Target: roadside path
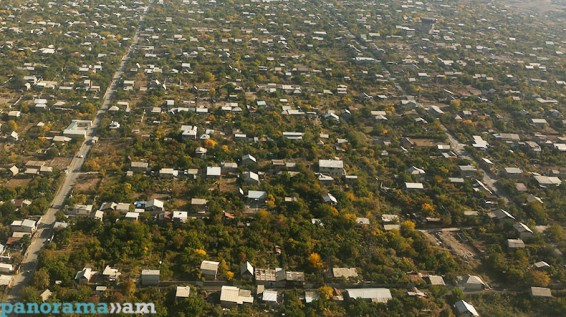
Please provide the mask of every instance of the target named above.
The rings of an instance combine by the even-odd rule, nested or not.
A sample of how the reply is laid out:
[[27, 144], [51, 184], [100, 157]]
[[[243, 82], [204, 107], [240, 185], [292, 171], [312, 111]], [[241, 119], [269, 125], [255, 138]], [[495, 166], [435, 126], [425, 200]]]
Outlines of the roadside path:
[[18, 299], [18, 295], [22, 288], [29, 284], [37, 265], [38, 256], [47, 241], [53, 234], [53, 226], [56, 220], [56, 213], [62, 209], [66, 198], [70, 193], [80, 174], [80, 171], [87, 155], [92, 147], [96, 132], [100, 125], [101, 120], [112, 102], [116, 88], [124, 72], [126, 63], [130, 57], [132, 51], [138, 43], [142, 23], [150, 6], [146, 6], [140, 18], [138, 28], [133, 38], [130, 46], [123, 57], [103, 97], [102, 105], [95, 117], [85, 139], [80, 148], [67, 167], [67, 172], [63, 183], [55, 195], [49, 208], [42, 218], [37, 231], [33, 236], [30, 245], [27, 250], [22, 261], [19, 272], [13, 277], [7, 300], [14, 301]]

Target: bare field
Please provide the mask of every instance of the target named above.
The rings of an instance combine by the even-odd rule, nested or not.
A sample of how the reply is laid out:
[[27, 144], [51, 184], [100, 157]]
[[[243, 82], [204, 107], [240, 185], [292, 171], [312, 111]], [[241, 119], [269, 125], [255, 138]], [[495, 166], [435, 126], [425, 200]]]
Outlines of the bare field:
[[13, 189], [17, 187], [26, 186], [31, 180], [31, 178], [24, 178], [26, 179], [18, 178], [13, 178], [8, 181], [5, 186], [8, 188]]
[[478, 255], [471, 247], [457, 240], [453, 232], [440, 232], [439, 237], [447, 248], [460, 257], [466, 260], [471, 261], [477, 259]]
[[101, 182], [102, 178], [103, 177], [98, 174], [81, 174], [78, 179], [75, 185], [75, 191], [77, 192], [84, 193], [95, 190], [98, 188]]
[[73, 158], [67, 157], [57, 157], [53, 159], [49, 165], [50, 166], [56, 169], [58, 169], [63, 170], [67, 168], [70, 163], [72, 159]]

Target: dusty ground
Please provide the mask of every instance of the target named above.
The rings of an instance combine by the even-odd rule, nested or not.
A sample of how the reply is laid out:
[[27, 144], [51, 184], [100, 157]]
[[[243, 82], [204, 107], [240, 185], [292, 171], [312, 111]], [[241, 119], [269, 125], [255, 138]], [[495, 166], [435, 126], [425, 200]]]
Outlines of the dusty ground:
[[75, 191], [81, 193], [85, 193], [91, 191], [96, 190], [100, 184], [100, 183], [103, 177], [98, 174], [81, 174], [75, 185]]
[[221, 192], [233, 192], [237, 191], [236, 180], [236, 178], [223, 178], [216, 182], [220, 184], [220, 188], [219, 186]]
[[411, 141], [413, 141], [417, 147], [433, 147], [440, 144], [444, 144], [441, 141], [433, 139], [415, 138], [411, 138]]
[[72, 159], [71, 157], [57, 157], [53, 159], [49, 165], [55, 169], [65, 170], [67, 167], [70, 163]]
[[478, 254], [469, 246], [461, 242], [455, 237], [453, 232], [440, 232], [439, 235], [440, 240], [443, 242], [444, 246], [450, 250], [455, 254], [464, 259], [464, 260], [477, 262]]
[[14, 188], [27, 185], [31, 180], [31, 178], [13, 178], [8, 181], [5, 186], [6, 186], [6, 188], [14, 189]]

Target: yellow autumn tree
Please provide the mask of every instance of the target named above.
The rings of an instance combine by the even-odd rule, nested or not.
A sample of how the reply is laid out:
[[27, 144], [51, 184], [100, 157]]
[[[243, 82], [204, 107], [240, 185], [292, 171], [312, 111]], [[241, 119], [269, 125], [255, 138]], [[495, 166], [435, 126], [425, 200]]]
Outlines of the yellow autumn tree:
[[323, 268], [324, 264], [319, 254], [315, 252], [314, 252], [310, 254], [308, 258], [309, 263], [313, 268], [318, 270]]
[[204, 147], [207, 148], [212, 148], [216, 147], [218, 143], [214, 140], [212, 139], [208, 139], [204, 141]]
[[319, 292], [320, 298], [327, 300], [329, 300], [332, 298], [333, 294], [333, 288], [329, 286], [325, 285], [319, 288]]
[[426, 202], [421, 205], [421, 211], [427, 215], [429, 215], [429, 216], [433, 214], [435, 210], [433, 205], [430, 203], [426, 203]]

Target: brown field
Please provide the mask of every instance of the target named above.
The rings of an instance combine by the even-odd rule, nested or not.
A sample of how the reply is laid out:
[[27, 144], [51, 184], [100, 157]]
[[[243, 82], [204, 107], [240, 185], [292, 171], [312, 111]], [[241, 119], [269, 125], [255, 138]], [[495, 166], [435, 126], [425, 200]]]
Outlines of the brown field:
[[433, 139], [427, 139], [411, 138], [411, 141], [413, 141], [417, 147], [432, 147], [441, 144], [443, 144], [443, 142]]
[[74, 190], [79, 193], [85, 193], [98, 189], [102, 179], [102, 176], [98, 174], [92, 174], [88, 173], [90, 174], [81, 174], [76, 182], [74, 186]]
[[[225, 179], [221, 179], [217, 182], [219, 185], [220, 192], [233, 192], [237, 191], [237, 187], [235, 183], [236, 183], [236, 178], [227, 178]], [[218, 187], [214, 186], [214, 190], [215, 189]]]
[[31, 180], [31, 178], [13, 178], [8, 181], [5, 186], [8, 188], [13, 189], [17, 187], [26, 186]]
[[478, 255], [473, 248], [468, 245], [457, 240], [453, 232], [440, 232], [439, 236], [445, 246], [455, 254], [465, 260], [472, 262], [473, 261], [477, 263]]
[[72, 159], [71, 157], [57, 157], [53, 159], [49, 165], [55, 169], [58, 169], [63, 170], [67, 168], [70, 163]]

